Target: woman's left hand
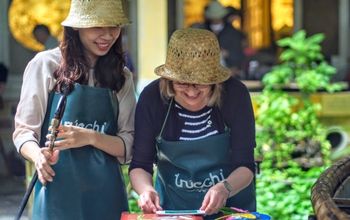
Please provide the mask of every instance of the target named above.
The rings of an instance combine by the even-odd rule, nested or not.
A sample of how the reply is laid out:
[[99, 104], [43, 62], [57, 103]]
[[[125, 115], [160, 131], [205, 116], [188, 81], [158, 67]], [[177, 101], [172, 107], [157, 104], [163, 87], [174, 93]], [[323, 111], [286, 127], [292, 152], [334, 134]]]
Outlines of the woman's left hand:
[[[60, 150], [68, 149], [73, 148], [78, 148], [83, 146], [90, 145], [92, 142], [92, 135], [94, 131], [90, 129], [83, 128], [76, 126], [66, 126], [60, 125], [58, 129], [58, 133], [56, 139], [54, 143], [54, 148]], [[52, 137], [52, 134], [49, 134], [46, 136], [48, 140], [44, 145], [48, 146]]]
[[210, 188], [206, 194], [203, 200], [200, 210], [204, 210], [207, 215], [211, 215], [219, 212], [220, 208], [224, 207], [229, 196], [229, 194], [222, 182], [220, 182]]

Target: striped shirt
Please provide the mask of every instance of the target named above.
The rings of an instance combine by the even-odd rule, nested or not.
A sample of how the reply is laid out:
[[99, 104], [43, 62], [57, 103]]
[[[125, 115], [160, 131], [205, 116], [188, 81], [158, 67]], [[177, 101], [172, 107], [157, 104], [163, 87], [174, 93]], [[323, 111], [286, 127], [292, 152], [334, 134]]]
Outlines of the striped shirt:
[[201, 139], [213, 135], [218, 134], [218, 130], [215, 125], [213, 127], [212, 115], [211, 115], [213, 111], [212, 107], [205, 107], [201, 110], [194, 112], [189, 111], [184, 108], [177, 103], [175, 103], [175, 109], [176, 113], [182, 124], [178, 140], [182, 141], [195, 140]]

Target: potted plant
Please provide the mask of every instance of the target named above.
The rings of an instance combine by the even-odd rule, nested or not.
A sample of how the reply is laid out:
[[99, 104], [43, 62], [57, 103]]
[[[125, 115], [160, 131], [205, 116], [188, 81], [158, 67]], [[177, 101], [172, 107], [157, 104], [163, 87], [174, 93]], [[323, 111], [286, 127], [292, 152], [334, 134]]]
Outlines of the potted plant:
[[310, 200], [310, 188], [319, 175], [329, 164], [330, 145], [326, 138], [326, 130], [319, 120], [317, 115], [321, 105], [312, 101], [313, 94], [321, 90], [328, 92], [337, 91], [343, 87], [339, 84], [331, 83], [330, 79], [337, 70], [326, 62], [322, 53], [320, 44], [324, 38], [324, 34], [316, 34], [307, 38], [305, 31], [301, 30], [297, 32], [292, 36], [280, 40], [276, 43], [283, 49], [279, 57], [280, 63], [274, 67], [263, 79], [264, 88], [257, 100], [256, 125], [257, 129], [257, 140], [256, 157], [264, 157], [261, 166], [263, 172], [257, 179], [257, 188], [258, 210], [264, 213], [269, 213], [276, 219], [294, 220], [303, 219], [313, 211]]

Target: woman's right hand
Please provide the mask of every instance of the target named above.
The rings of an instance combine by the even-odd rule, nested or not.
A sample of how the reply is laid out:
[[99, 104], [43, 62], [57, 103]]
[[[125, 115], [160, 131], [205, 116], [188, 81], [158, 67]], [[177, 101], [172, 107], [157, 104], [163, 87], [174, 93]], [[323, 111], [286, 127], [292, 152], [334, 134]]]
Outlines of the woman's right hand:
[[162, 209], [160, 205], [160, 200], [158, 195], [156, 191], [154, 190], [147, 190], [149, 191], [144, 191], [143, 193], [139, 195], [138, 204], [138, 205], [143, 212], [146, 213], [154, 213], [159, 210], [163, 210]]
[[52, 165], [57, 163], [59, 156], [59, 151], [57, 150], [52, 151], [47, 147], [42, 147], [44, 148], [40, 148], [40, 150], [34, 162], [36, 170], [37, 170], [38, 176], [39, 181], [44, 185], [48, 182], [52, 182], [55, 175], [55, 173], [51, 166]]

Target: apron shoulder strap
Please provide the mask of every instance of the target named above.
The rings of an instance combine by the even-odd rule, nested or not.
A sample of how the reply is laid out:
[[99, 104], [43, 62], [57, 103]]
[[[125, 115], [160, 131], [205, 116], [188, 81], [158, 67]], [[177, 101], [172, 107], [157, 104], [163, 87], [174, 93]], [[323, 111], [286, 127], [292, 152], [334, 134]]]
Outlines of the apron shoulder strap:
[[222, 109], [220, 109], [224, 106], [221, 105], [219, 106], [217, 106], [218, 115], [220, 119], [224, 125], [224, 130], [225, 132], [229, 132], [230, 131], [230, 127], [228, 125], [225, 120], [225, 118], [222, 112]]
[[171, 108], [173, 103], [174, 98], [171, 98], [170, 101], [167, 111], [166, 116], [163, 122], [160, 133], [159, 134], [156, 138], [156, 139], [158, 142], [161, 141], [161, 136], [162, 138], [163, 131], [165, 127], [165, 125], [167, 121], [168, 117], [170, 113]]
[[117, 92], [110, 90], [109, 91], [110, 98], [112, 105], [113, 109], [115, 118], [117, 121], [119, 114], [119, 102], [117, 96]]

